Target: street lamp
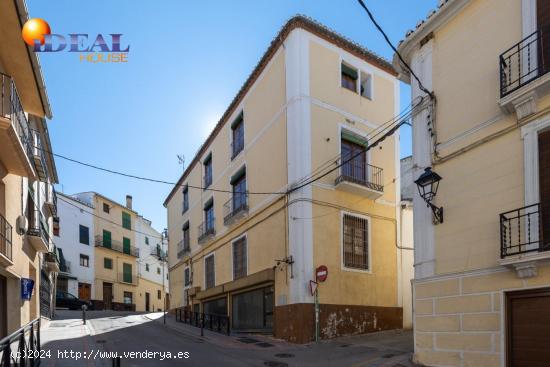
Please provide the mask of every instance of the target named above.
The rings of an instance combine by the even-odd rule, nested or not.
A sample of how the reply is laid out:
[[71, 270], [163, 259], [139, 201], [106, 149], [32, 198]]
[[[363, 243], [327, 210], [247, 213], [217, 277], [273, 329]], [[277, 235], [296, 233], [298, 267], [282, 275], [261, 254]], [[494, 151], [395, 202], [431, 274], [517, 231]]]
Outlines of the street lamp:
[[431, 167], [427, 167], [423, 173], [419, 177], [416, 181], [414, 181], [418, 188], [419, 194], [431, 209], [434, 217], [434, 224], [443, 223], [443, 208], [435, 206], [432, 202], [436, 195], [438, 190], [439, 182], [442, 178], [441, 176], [431, 170]]

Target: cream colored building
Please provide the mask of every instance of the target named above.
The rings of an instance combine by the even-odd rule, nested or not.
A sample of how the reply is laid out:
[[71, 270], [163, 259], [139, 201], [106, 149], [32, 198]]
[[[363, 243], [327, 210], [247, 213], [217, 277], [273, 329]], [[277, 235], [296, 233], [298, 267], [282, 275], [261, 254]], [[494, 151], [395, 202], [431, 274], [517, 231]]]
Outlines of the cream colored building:
[[[431, 211], [416, 192], [414, 198], [414, 227], [415, 261], [414, 300], [415, 360], [429, 366], [541, 366], [550, 363], [550, 322], [547, 315], [550, 308], [550, 246], [550, 145], [549, 44], [550, 2], [538, 0], [440, 0], [438, 8], [408, 33], [398, 50], [426, 87], [435, 97], [432, 111], [426, 110], [416, 116], [413, 122], [413, 165], [417, 179], [427, 166], [442, 177], [433, 204], [444, 209], [443, 223], [434, 225]], [[396, 58], [394, 64], [400, 71], [402, 80], [411, 81], [411, 75]], [[413, 98], [422, 94], [417, 83], [412, 81]]]
[[[52, 118], [38, 59], [27, 47], [21, 36], [21, 26], [28, 17], [24, 1], [2, 1], [0, 5], [0, 223], [0, 339], [40, 316], [50, 318], [53, 314], [56, 277], [59, 267], [55, 246], [52, 240], [56, 210], [56, 197], [52, 185], [57, 182], [57, 174], [48, 133], [46, 118]], [[21, 284], [27, 279], [35, 281], [31, 300], [23, 300], [21, 294]]]
[[[162, 239], [159, 233], [150, 227], [150, 223], [132, 209], [132, 197], [127, 194], [125, 206], [96, 192], [83, 192], [71, 196], [92, 208], [93, 218], [93, 232], [91, 240], [94, 246], [93, 268], [94, 278], [92, 300], [95, 309], [106, 309], [136, 311], [153, 311], [162, 310], [166, 295], [163, 285], [162, 277], [155, 276], [151, 277], [146, 275], [148, 264], [161, 264], [159, 257], [153, 257], [151, 248], [155, 246]], [[156, 267], [148, 271], [162, 272]]]
[[[285, 24], [165, 201], [168, 218], [171, 307], [229, 316], [232, 330], [267, 331], [293, 342], [310, 342], [315, 336], [314, 298], [310, 292], [310, 281], [315, 280], [315, 269], [322, 264], [328, 266], [328, 279], [319, 285], [320, 338], [403, 327], [399, 223], [400, 198], [398, 134], [389, 137], [374, 149], [362, 154], [367, 143], [374, 141], [374, 132], [399, 111], [399, 84], [393, 67], [386, 61], [311, 19], [297, 15]], [[327, 172], [327, 176], [285, 195], [287, 191], [308, 180], [309, 175]]]

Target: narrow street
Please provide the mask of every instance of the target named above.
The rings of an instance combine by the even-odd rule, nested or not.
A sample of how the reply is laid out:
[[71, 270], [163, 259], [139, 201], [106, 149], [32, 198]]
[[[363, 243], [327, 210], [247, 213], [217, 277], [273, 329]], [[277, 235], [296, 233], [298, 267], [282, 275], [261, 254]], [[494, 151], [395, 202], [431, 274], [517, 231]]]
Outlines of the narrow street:
[[379, 333], [363, 336], [341, 338], [316, 344], [298, 345], [287, 343], [267, 336], [253, 335], [239, 335], [225, 336], [205, 330], [204, 338], [200, 336], [200, 329], [177, 322], [169, 315], [164, 326], [161, 313], [140, 313], [105, 311], [96, 311], [88, 312], [86, 325], [82, 324], [81, 311], [58, 311], [56, 318], [43, 328], [41, 333], [42, 349], [47, 354], [42, 362], [46, 366], [113, 366], [112, 357], [117, 353], [121, 358], [121, 366], [139, 366], [180, 365], [184, 363], [191, 366], [271, 366], [275, 367], [296, 366], [410, 366], [410, 352], [412, 352], [412, 333], [397, 331]]

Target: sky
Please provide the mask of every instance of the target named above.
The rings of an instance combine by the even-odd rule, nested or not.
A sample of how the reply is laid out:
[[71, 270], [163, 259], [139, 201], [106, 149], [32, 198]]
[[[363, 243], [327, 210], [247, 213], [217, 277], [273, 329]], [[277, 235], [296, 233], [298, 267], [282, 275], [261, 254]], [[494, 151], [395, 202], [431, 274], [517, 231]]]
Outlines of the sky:
[[[78, 54], [65, 52], [39, 54], [53, 115], [48, 124], [53, 152], [95, 165], [132, 174], [176, 182], [183, 172], [176, 155], [183, 155], [189, 163], [284, 23], [295, 14], [307, 15], [380, 55], [392, 59], [392, 51], [355, 0], [201, 1], [161, 0], [154, 1], [112, 0], [77, 1], [73, 0], [26, 0], [30, 17], [43, 18], [49, 23], [53, 34], [88, 33], [92, 37], [98, 34], [122, 33], [122, 46], [130, 44], [128, 63], [81, 63]], [[166, 210], [162, 204], [172, 187], [168, 185], [139, 181], [102, 172], [55, 158], [60, 182], [56, 190], [69, 194], [86, 191], [95, 191], [123, 204], [127, 193], [133, 196], [133, 208], [151, 221], [159, 232], [166, 227]], [[436, 6], [437, 0], [365, 0], [367, 4], [394, 45]], [[401, 156], [411, 155], [411, 140], [410, 127], [401, 128]], [[404, 108], [410, 101], [410, 88], [401, 83], [401, 104]]]

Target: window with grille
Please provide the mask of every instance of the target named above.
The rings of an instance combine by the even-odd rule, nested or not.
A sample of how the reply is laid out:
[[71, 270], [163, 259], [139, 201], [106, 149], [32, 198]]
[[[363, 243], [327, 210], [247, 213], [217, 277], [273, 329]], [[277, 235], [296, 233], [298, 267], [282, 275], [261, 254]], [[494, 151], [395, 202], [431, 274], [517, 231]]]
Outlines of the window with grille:
[[247, 276], [247, 261], [246, 236], [233, 243], [233, 278], [236, 279]]
[[215, 260], [213, 255], [211, 255], [205, 258], [205, 285], [206, 289], [211, 288], [215, 286]]
[[343, 248], [344, 266], [349, 268], [365, 270], [369, 270], [368, 237], [368, 219], [363, 218], [347, 214], [345, 214], [343, 218]]
[[184, 271], [184, 284], [185, 286], [189, 286], [191, 282], [190, 277], [190, 268], [186, 268]]

